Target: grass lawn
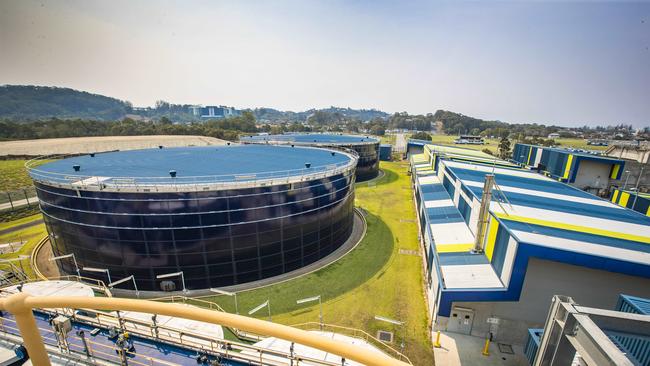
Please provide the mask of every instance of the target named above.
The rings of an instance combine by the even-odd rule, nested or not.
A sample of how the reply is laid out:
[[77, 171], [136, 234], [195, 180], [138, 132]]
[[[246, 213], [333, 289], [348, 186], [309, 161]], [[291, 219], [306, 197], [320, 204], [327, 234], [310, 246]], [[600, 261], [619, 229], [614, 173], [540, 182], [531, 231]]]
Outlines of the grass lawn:
[[[497, 152], [499, 139], [485, 139], [486, 144], [482, 145], [472, 145], [468, 144], [460, 145], [453, 142], [458, 136], [452, 135], [432, 135], [432, 143], [437, 144], [455, 146], [469, 149], [478, 150], [488, 149], [495, 153]], [[596, 150], [601, 151], [607, 149], [607, 146], [595, 146], [587, 145], [586, 140], [574, 138], [559, 138], [555, 140], [559, 147], [566, 148], [573, 148], [589, 150]], [[511, 145], [513, 148], [517, 140], [511, 140]]]
[[38, 220], [42, 218], [42, 214], [36, 214], [32, 215], [8, 222], [1, 222], [0, 225], [0, 231], [3, 230], [19, 225], [27, 223]]
[[0, 160], [0, 191], [9, 191], [32, 186], [32, 182], [28, 175], [24, 165], [27, 160]]
[[575, 138], [559, 138], [554, 140], [560, 147], [567, 148], [573, 148], [589, 150], [604, 151], [609, 147], [607, 146], [597, 146], [587, 145], [587, 141], [583, 139]]
[[388, 135], [379, 136], [380, 142], [382, 144], [389, 144], [394, 146], [396, 141], [396, 135], [392, 134], [388, 134]]
[[437, 134], [435, 135], [431, 135], [433, 144], [447, 145], [482, 151], [484, 149], [488, 149], [495, 153], [497, 152], [499, 140], [486, 138], [485, 141], [486, 143], [483, 145], [459, 144], [455, 144], [454, 141], [459, 137], [455, 135], [447, 135]]
[[[0, 244], [12, 243], [14, 242], [27, 241], [27, 243], [21, 247], [19, 251], [15, 253], [0, 254], [0, 258], [4, 259], [15, 258], [21, 255], [31, 255], [31, 253], [36, 244], [47, 234], [44, 223], [34, 226], [6, 234], [0, 235]], [[40, 214], [31, 217], [8, 223], [3, 223], [1, 229], [3, 230], [16, 225], [40, 218]], [[35, 274], [30, 265], [29, 259], [22, 260], [22, 266], [26, 273], [31, 278], [36, 278]], [[1, 264], [0, 269], [5, 269], [6, 264]], [[19, 262], [14, 262], [14, 265], [20, 267]]]
[[[381, 167], [387, 174], [375, 184], [359, 183], [356, 188], [356, 205], [367, 211], [368, 230], [364, 239], [353, 251], [337, 262], [314, 273], [282, 283], [255, 290], [238, 293], [240, 313], [244, 313], [270, 298], [273, 321], [289, 325], [301, 323], [318, 321], [318, 303], [296, 305], [295, 300], [322, 294], [324, 319], [326, 323], [362, 329], [375, 336], [378, 330], [387, 330], [395, 332], [398, 343], [405, 336], [405, 353], [417, 365], [432, 365], [433, 358], [423, 293], [421, 257], [399, 253], [399, 249], [418, 250], [417, 228], [409, 178], [406, 174], [408, 167], [406, 163], [392, 162], [381, 162]], [[230, 311], [234, 311], [233, 299], [221, 296], [209, 298]], [[404, 321], [404, 326], [398, 327], [374, 320], [375, 314]], [[266, 310], [261, 310], [256, 316], [266, 319]]]

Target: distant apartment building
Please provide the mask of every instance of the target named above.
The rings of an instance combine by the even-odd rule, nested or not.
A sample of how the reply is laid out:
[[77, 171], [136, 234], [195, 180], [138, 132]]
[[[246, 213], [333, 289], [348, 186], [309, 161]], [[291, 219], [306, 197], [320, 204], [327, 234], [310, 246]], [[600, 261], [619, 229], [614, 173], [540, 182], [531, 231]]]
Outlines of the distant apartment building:
[[227, 118], [232, 117], [238, 115], [238, 111], [233, 107], [221, 106], [202, 106], [198, 105], [196, 106], [191, 106], [190, 111], [193, 115], [202, 119], [216, 119]]

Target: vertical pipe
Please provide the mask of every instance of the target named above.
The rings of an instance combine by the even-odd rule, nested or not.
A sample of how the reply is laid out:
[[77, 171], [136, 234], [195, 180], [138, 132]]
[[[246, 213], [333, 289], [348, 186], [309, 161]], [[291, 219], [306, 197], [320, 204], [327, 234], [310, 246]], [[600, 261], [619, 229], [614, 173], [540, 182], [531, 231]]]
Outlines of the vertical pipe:
[[25, 304], [25, 300], [30, 296], [23, 292], [12, 295], [8, 297], [5, 303], [5, 308], [14, 315], [15, 320], [33, 365], [38, 366], [51, 366], [50, 361], [31, 309]]
[[489, 217], [489, 210], [492, 194], [492, 190], [494, 183], [494, 174], [486, 174], [485, 179], [479, 212], [478, 224], [477, 227], [474, 246], [472, 251], [478, 253], [482, 253], [484, 250], [483, 246], [487, 224]]

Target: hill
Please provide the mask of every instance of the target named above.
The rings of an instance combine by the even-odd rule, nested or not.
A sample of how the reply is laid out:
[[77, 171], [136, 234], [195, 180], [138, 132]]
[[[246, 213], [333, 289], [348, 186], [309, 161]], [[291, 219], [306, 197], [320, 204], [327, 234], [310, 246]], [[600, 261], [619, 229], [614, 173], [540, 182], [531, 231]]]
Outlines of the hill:
[[0, 118], [15, 120], [35, 120], [55, 117], [64, 119], [73, 118], [100, 120], [116, 120], [122, 118], [131, 111], [131, 103], [106, 96], [66, 88], [35, 86], [0, 85]]

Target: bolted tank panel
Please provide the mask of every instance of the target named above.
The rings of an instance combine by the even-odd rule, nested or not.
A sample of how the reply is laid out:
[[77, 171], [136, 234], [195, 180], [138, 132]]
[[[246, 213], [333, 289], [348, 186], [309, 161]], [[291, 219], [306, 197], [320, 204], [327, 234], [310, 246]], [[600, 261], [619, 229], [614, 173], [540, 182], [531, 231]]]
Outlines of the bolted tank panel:
[[[182, 288], [178, 278], [155, 279], [157, 275], [182, 271], [187, 289], [199, 289], [245, 283], [285, 273], [314, 262], [333, 252], [348, 239], [353, 227], [354, 174], [357, 157], [340, 151], [331, 155], [331, 150], [250, 145], [208, 150], [200, 148], [142, 150], [137, 153], [128, 152], [97, 154], [92, 162], [84, 157], [64, 159], [29, 170], [34, 179], [54, 255], [74, 254], [80, 267], [108, 268], [113, 281], [134, 274], [139, 290], [161, 290], [162, 281], [174, 281], [177, 290]], [[74, 264], [70, 261], [56, 261], [65, 273], [75, 274]], [[75, 176], [67, 171], [73, 160], [85, 176]], [[107, 280], [103, 273], [82, 272], [83, 276]], [[176, 170], [176, 177], [161, 175]], [[165, 155], [152, 158], [150, 154], [161, 154]], [[311, 165], [305, 168], [307, 159]]]

